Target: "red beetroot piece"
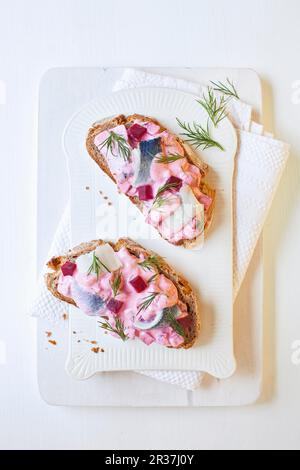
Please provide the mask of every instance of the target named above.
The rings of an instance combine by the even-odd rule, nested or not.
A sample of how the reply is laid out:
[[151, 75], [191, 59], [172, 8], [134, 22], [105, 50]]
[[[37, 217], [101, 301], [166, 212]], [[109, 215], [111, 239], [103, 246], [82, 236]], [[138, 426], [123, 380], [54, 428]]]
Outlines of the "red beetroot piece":
[[113, 298], [108, 302], [107, 307], [109, 311], [115, 314], [118, 314], [123, 306], [124, 304], [123, 302], [119, 301], [116, 299]]
[[142, 137], [147, 133], [147, 129], [142, 126], [138, 124], [133, 124], [128, 130], [128, 137], [133, 140], [137, 142], [141, 141]]
[[76, 269], [76, 264], [70, 261], [67, 261], [61, 268], [61, 270], [64, 276], [73, 276], [74, 273]]
[[148, 286], [147, 284], [141, 276], [137, 276], [137, 277], [131, 280], [130, 283], [136, 291], [138, 293], [140, 293], [146, 290]]
[[[167, 180], [166, 184], [170, 184], [174, 185], [174, 189], [180, 191], [181, 187], [182, 189], [183, 182], [180, 178], [173, 176], [172, 176]], [[176, 188], [175, 186], [176, 184]]]
[[193, 323], [191, 315], [188, 315], [188, 316], [177, 320], [183, 328], [186, 332], [187, 331], [192, 327]]
[[140, 201], [148, 201], [154, 199], [153, 189], [151, 185], [146, 185], [139, 187], [137, 190]]

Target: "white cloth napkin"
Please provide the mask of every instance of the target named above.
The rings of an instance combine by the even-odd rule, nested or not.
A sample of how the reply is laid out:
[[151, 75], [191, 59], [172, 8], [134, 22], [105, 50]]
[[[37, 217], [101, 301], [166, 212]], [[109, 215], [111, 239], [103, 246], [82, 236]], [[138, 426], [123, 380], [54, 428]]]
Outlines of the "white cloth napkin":
[[[237, 130], [239, 140], [234, 187], [234, 268], [233, 278], [234, 294], [236, 298], [250, 262], [283, 171], [289, 155], [289, 146], [282, 142], [275, 140], [272, 135], [264, 132], [263, 126], [252, 121], [252, 106], [232, 98], [227, 108], [229, 116]], [[199, 84], [172, 77], [153, 74], [133, 69], [127, 69], [120, 80], [116, 83], [113, 91], [129, 88], [144, 87], [164, 87], [182, 90], [200, 96], [207, 88]], [[46, 288], [43, 279], [41, 279], [37, 296], [32, 309], [32, 315], [53, 322], [59, 322], [67, 309], [65, 305], [53, 297]], [[205, 374], [193, 371], [138, 371], [150, 377], [191, 390], [197, 389], [201, 384]], [[70, 213], [70, 207], [67, 207], [62, 218], [54, 238], [49, 257], [55, 254], [67, 252], [70, 247], [71, 234]]]

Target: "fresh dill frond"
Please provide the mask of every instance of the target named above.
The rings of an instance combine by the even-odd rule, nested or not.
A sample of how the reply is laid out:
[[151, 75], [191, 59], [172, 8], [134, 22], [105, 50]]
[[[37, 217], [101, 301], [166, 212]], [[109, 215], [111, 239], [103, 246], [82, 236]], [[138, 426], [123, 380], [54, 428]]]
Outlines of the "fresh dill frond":
[[143, 270], [149, 271], [154, 268], [159, 268], [160, 266], [160, 260], [158, 256], [153, 255], [143, 260], [145, 261], [140, 262], [139, 265]]
[[172, 200], [172, 197], [170, 196], [166, 197], [160, 196], [155, 202], [152, 207], [152, 209], [159, 209], [163, 207], [165, 205], [170, 201]]
[[193, 145], [197, 148], [201, 147], [204, 150], [211, 148], [216, 147], [223, 151], [225, 151], [221, 144], [211, 138], [210, 133], [208, 121], [206, 129], [200, 125], [194, 122], [193, 124], [182, 122], [177, 118], [178, 125], [185, 131], [181, 135], [185, 137], [187, 142]]
[[153, 208], [157, 208], [161, 207], [167, 202], [168, 198], [163, 197], [164, 193], [173, 189], [179, 188], [177, 183], [166, 183], [166, 184], [162, 186], [159, 188], [154, 201], [153, 204]]
[[158, 189], [158, 191], [156, 195], [156, 197], [159, 197], [167, 191], [174, 189], [178, 187], [178, 184], [176, 183], [166, 183]]
[[157, 272], [156, 274], [155, 274], [150, 278], [149, 278], [147, 282], [148, 284], [148, 285], [155, 281], [159, 275]]
[[100, 261], [100, 259], [96, 256], [95, 252], [93, 252], [93, 256], [92, 263], [88, 271], [88, 275], [92, 274], [92, 273], [96, 274], [97, 278], [99, 278], [99, 276], [103, 268], [108, 272], [110, 273], [111, 272], [104, 263]]
[[227, 78], [225, 83], [221, 82], [222, 81], [215, 82], [211, 81], [211, 83], [214, 87], [213, 90], [222, 93], [226, 96], [240, 100], [240, 98], [236, 89], [233, 82], [232, 82]]
[[225, 119], [227, 115], [226, 111], [226, 107], [227, 101], [223, 95], [219, 100], [215, 95], [214, 90], [209, 86], [207, 95], [203, 93], [203, 99], [197, 101], [204, 109], [208, 114], [215, 127], [217, 127], [219, 123]]
[[[110, 135], [107, 138], [102, 144], [100, 148], [101, 151], [104, 147], [107, 147], [107, 152], [110, 151], [113, 155], [117, 157], [119, 153], [120, 155], [125, 161], [129, 160], [129, 159], [131, 155], [131, 151], [129, 146], [128, 143], [124, 137], [119, 135], [112, 131], [110, 131]], [[117, 148], [117, 153], [115, 153], [115, 148]]]
[[154, 292], [149, 295], [149, 296], [144, 299], [142, 303], [138, 306], [138, 315], [141, 311], [146, 310], [150, 307], [153, 302], [157, 297], [158, 296], [162, 293]]
[[184, 338], [186, 337], [185, 331], [181, 324], [178, 322], [175, 316], [174, 311], [172, 308], [166, 308], [164, 312], [164, 321], [168, 324], [169, 324], [172, 329], [177, 333]]
[[156, 163], [163, 164], [169, 164], [175, 162], [184, 158], [184, 156], [182, 156], [179, 154], [172, 154], [168, 155], [162, 155], [156, 158], [155, 161]]
[[113, 293], [114, 297], [117, 297], [119, 293], [121, 285], [122, 280], [122, 276], [120, 272], [117, 273], [117, 274], [113, 276], [113, 278], [111, 282], [111, 286]]
[[98, 321], [98, 322], [103, 330], [111, 332], [117, 334], [124, 342], [128, 340], [129, 339], [125, 332], [125, 329], [124, 324], [121, 319], [118, 316], [115, 321], [115, 327], [114, 327], [107, 321], [102, 322]]

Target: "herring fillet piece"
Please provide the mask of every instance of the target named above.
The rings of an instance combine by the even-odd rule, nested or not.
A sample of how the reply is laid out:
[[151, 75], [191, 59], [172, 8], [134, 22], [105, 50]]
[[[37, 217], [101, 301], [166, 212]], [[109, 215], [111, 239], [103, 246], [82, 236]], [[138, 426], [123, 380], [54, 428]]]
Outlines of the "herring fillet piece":
[[[109, 244], [105, 244], [105, 245], [97, 247], [95, 254], [102, 264], [99, 268], [101, 272], [106, 272], [106, 268], [112, 272], [116, 271], [122, 267], [122, 263], [120, 261], [116, 256], [112, 248]], [[88, 253], [82, 255], [78, 257], [77, 262], [77, 267], [80, 273], [87, 273], [92, 265], [93, 257], [92, 253]]]
[[149, 181], [150, 177], [150, 171], [153, 160], [156, 156], [156, 155], [160, 154], [162, 150], [161, 145], [161, 137], [154, 139], [140, 142], [139, 147], [139, 151], [135, 154], [139, 161], [137, 162], [136, 171], [137, 173], [134, 180], [134, 185], [137, 186], [145, 184]]
[[122, 264], [116, 255], [112, 247], [108, 244], [103, 244], [105, 245], [98, 246], [95, 251], [95, 254], [104, 265], [106, 267], [112, 272], [116, 271], [122, 267]]
[[88, 315], [93, 316], [98, 315], [100, 310], [105, 304], [104, 300], [99, 296], [95, 294], [89, 292], [82, 288], [78, 283], [74, 281], [71, 288], [72, 294], [76, 300], [79, 307], [84, 305], [87, 309]]
[[182, 203], [175, 211], [175, 212], [163, 221], [162, 225], [161, 230], [164, 236], [170, 237], [172, 233], [176, 234], [185, 227], [196, 217], [196, 224], [201, 224], [200, 227], [201, 233], [203, 233], [204, 227], [204, 206], [198, 201], [190, 187], [186, 186], [180, 191], [180, 195]]

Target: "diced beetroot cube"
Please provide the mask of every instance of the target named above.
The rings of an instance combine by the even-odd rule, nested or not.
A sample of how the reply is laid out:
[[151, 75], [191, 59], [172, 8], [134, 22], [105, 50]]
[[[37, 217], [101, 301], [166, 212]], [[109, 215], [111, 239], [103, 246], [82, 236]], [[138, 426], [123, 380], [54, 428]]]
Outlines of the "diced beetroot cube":
[[107, 306], [108, 310], [116, 314], [120, 311], [124, 304], [123, 302], [119, 301], [116, 299], [112, 298], [108, 303]]
[[61, 268], [61, 270], [64, 276], [73, 276], [74, 273], [76, 269], [76, 264], [70, 261], [67, 261]]
[[191, 315], [188, 316], [177, 320], [184, 329], [186, 331], [190, 329], [192, 327], [193, 323]]
[[134, 140], [139, 142], [142, 138], [147, 132], [147, 129], [144, 127], [138, 124], [133, 124], [128, 130], [128, 135], [130, 139]]
[[176, 189], [175, 187], [173, 188], [178, 190], [178, 191], [182, 188], [183, 182], [180, 178], [173, 176], [172, 176], [167, 180], [166, 184], [172, 184], [176, 185]]
[[136, 190], [138, 191], [138, 196], [141, 201], [146, 201], [154, 199], [153, 189], [151, 185], [145, 185], [140, 187]]
[[132, 149], [136, 149], [138, 147], [139, 143], [138, 141], [134, 139], [129, 136], [128, 135], [128, 139], [129, 145], [130, 145]]
[[138, 293], [140, 293], [146, 290], [148, 286], [147, 284], [141, 276], [137, 276], [137, 277], [130, 281], [130, 283], [136, 291]]
[[143, 136], [147, 133], [147, 129], [142, 126], [141, 126], [138, 124], [134, 124], [127, 130], [128, 138], [129, 142], [132, 148], [137, 148], [138, 145], [141, 140], [142, 140]]

